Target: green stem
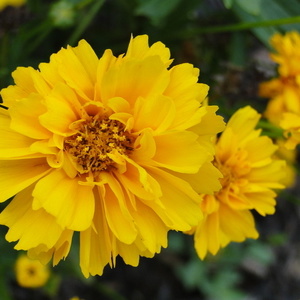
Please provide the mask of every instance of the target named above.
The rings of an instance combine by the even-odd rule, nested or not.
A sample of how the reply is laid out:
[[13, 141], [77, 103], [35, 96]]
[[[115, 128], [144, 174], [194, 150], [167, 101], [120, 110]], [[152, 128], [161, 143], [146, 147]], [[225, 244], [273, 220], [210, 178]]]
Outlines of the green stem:
[[79, 39], [82, 34], [86, 29], [96, 15], [99, 10], [103, 4], [104, 4], [105, 0], [97, 0], [90, 10], [83, 19], [79, 23], [77, 27], [74, 31], [72, 35], [70, 37], [67, 43], [69, 45], [73, 46]]
[[287, 24], [300, 23], [300, 16], [295, 17], [283, 18], [270, 20], [266, 20], [255, 22], [251, 22], [235, 24], [220, 26], [209, 27], [199, 28], [194, 29], [185, 31], [180, 33], [179, 32], [180, 36], [186, 36], [191, 37], [198, 34], [207, 33], [216, 33], [232, 31], [238, 31], [250, 29], [258, 27], [263, 27], [274, 26], [283, 25]]
[[275, 125], [265, 120], [260, 120], [257, 127], [262, 129], [267, 136], [274, 138], [278, 138], [283, 137], [283, 130]]

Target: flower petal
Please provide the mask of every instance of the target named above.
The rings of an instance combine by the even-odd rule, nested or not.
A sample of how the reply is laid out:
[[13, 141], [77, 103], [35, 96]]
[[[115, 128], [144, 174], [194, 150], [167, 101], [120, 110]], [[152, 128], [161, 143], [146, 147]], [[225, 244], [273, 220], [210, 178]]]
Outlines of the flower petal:
[[145, 98], [152, 95], [162, 94], [169, 81], [168, 73], [160, 59], [156, 56], [153, 57], [148, 57], [142, 61], [131, 60], [125, 61], [118, 66], [110, 69], [104, 74], [101, 86], [101, 99], [105, 102], [114, 97], [121, 97], [128, 101], [132, 105], [140, 96]]
[[108, 224], [111, 230], [118, 239], [122, 242], [126, 244], [131, 244], [135, 240], [137, 233], [135, 226], [134, 221], [127, 207], [130, 201], [128, 200], [121, 187], [117, 180], [111, 175], [107, 173], [103, 172], [102, 176], [104, 176], [103, 179], [106, 182], [105, 189], [101, 195], [101, 201], [103, 201], [105, 214]]
[[160, 202], [154, 201], [143, 201], [143, 203], [153, 209], [157, 214], [170, 229], [184, 231], [190, 230], [192, 226], [197, 225], [202, 218], [202, 215], [199, 204], [200, 200], [200, 196], [195, 192], [187, 182], [162, 170], [155, 168], [148, 168], [147, 170], [152, 177], [159, 183], [162, 191], [162, 197], [159, 198]]
[[93, 225], [86, 230], [80, 233], [80, 266], [83, 273], [86, 278], [89, 274], [94, 275], [102, 275], [103, 269], [108, 263], [112, 263], [111, 253], [112, 249], [111, 232], [106, 221], [106, 216], [104, 211], [103, 202], [99, 197], [99, 193], [95, 191], [95, 214], [94, 218]]
[[50, 132], [40, 124], [39, 120], [39, 116], [45, 112], [46, 110], [45, 106], [42, 103], [43, 99], [40, 95], [36, 94], [32, 94], [25, 98], [17, 101], [10, 109], [10, 113], [12, 121], [11, 122], [11, 128], [16, 131], [26, 136], [36, 139], [45, 139], [50, 138]]
[[10, 129], [10, 118], [6, 115], [0, 113], [0, 137], [1, 135], [0, 144], [0, 159], [7, 159], [20, 157], [30, 155], [34, 153], [30, 148], [31, 144], [36, 141]]
[[135, 131], [139, 131], [145, 128], [151, 128], [157, 133], [162, 132], [168, 129], [172, 123], [175, 117], [176, 110], [175, 109], [174, 103], [172, 99], [162, 95], [160, 96], [148, 97], [147, 99], [139, 98], [135, 104], [134, 123], [134, 127], [133, 127]]
[[0, 193], [0, 202], [4, 201], [15, 195], [50, 172], [50, 169], [45, 159], [39, 158], [34, 158], [36, 159], [31, 159], [11, 161], [0, 161], [0, 184], [1, 188]]
[[33, 185], [18, 194], [2, 212], [0, 215], [0, 223], [9, 227], [8, 233], [6, 235], [6, 239], [11, 242], [19, 240], [15, 247], [18, 250], [27, 250], [42, 244], [49, 248], [53, 247], [60, 236], [62, 229], [56, 222], [54, 217], [50, 216], [44, 209], [32, 210], [32, 195]]
[[78, 179], [69, 178], [62, 170], [51, 171], [51, 173], [40, 180], [39, 180], [33, 192], [34, 201], [33, 202], [33, 209], [37, 209], [44, 208], [47, 212], [55, 217], [58, 223], [63, 229], [66, 228], [73, 230], [81, 231], [86, 229], [91, 225], [94, 214], [94, 204], [93, 187], [89, 186], [81, 185]]
[[201, 155], [203, 148], [197, 141], [198, 136], [192, 132], [184, 131], [174, 131], [161, 134], [154, 137], [156, 145], [156, 152], [153, 158], [153, 160], [158, 166], [170, 169], [177, 172], [186, 173], [196, 173], [207, 158], [207, 155], [204, 159], [202, 155]]
[[39, 117], [41, 124], [51, 132], [65, 136], [71, 133], [70, 125], [79, 119], [84, 115], [84, 111], [77, 98], [76, 94], [67, 85], [63, 84], [57, 84], [49, 96], [45, 98], [45, 104], [47, 108], [47, 112], [43, 114]]

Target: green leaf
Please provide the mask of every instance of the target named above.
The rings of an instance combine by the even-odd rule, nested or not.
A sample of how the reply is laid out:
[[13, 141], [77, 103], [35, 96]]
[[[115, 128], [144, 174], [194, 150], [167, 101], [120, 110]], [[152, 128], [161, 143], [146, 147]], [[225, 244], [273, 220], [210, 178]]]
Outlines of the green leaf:
[[180, 0], [163, 0], [165, 1], [158, 0], [140, 1], [140, 4], [135, 11], [136, 16], [137, 15], [143, 15], [149, 18], [153, 24], [153, 25], [158, 26], [160, 26], [163, 22], [166, 17], [175, 9], [180, 2]]
[[[287, 20], [290, 18], [297, 18], [300, 14], [300, 4], [294, 6], [294, 11], [290, 6], [290, 5], [286, 7], [285, 3], [288, 1], [276, 0], [264, 0], [263, 5], [269, 9], [262, 9], [258, 15], [251, 14], [249, 11], [245, 10], [245, 7], [241, 8], [241, 6], [236, 3], [232, 6], [234, 13], [244, 22], [248, 23], [258, 22], [258, 23], [267, 21], [269, 23], [269, 27], [252, 28], [252, 30], [257, 37], [267, 46], [269, 46], [269, 39], [274, 33], [279, 31], [296, 30], [300, 31], [300, 24], [295, 22], [294, 24], [280, 25], [276, 25], [278, 24], [277, 20]], [[252, 1], [246, 1], [240, 0], [239, 4], [242, 2], [252, 3]], [[274, 20], [274, 24], [272, 24], [272, 20]]]
[[223, 0], [223, 2], [224, 6], [228, 9], [231, 8], [232, 4], [233, 4], [234, 0]]
[[237, 4], [238, 5], [246, 12], [252, 15], [259, 15], [261, 12], [261, 0], [253, 0], [249, 1], [241, 0], [235, 0]]

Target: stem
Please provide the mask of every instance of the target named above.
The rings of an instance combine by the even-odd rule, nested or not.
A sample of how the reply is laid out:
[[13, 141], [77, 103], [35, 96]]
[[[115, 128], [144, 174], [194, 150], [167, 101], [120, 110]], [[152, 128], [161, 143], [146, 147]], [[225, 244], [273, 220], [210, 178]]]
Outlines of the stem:
[[180, 32], [179, 35], [182, 36], [186, 36], [191, 37], [198, 34], [207, 33], [217, 33], [231, 31], [238, 31], [250, 29], [258, 27], [262, 27], [275, 26], [296, 23], [300, 23], [300, 15], [295, 17], [283, 18], [270, 20], [266, 20], [254, 22], [241, 23], [222, 26], [218, 26], [199, 28], [194, 29]]
[[99, 10], [103, 4], [104, 4], [105, 0], [97, 0], [95, 4], [92, 6], [90, 10], [83, 19], [79, 23], [77, 27], [74, 31], [72, 35], [70, 37], [67, 43], [69, 45], [73, 46], [79, 39], [82, 34], [86, 29], [96, 15]]

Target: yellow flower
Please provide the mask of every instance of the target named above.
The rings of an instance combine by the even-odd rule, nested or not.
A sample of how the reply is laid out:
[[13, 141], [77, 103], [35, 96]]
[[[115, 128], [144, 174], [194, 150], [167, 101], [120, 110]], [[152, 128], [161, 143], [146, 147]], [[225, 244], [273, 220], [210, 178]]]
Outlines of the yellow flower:
[[[167, 245], [167, 231], [172, 230], [185, 231], [196, 225], [202, 217], [199, 193], [212, 193], [220, 188], [219, 179], [220, 173], [212, 164], [214, 149], [211, 138], [224, 127], [222, 118], [214, 114], [218, 107], [201, 105], [207, 94], [208, 85], [197, 83], [199, 70], [188, 64], [182, 64], [169, 68], [171, 63], [169, 50], [160, 41], [148, 47], [148, 36], [144, 35], [131, 39], [127, 53], [116, 57], [107, 49], [100, 60], [86, 41], [82, 40], [76, 48], [68, 47], [51, 56], [50, 63], [41, 63], [38, 70], [31, 68], [19, 68], [12, 74], [16, 84], [0, 91], [7, 110], [1, 109], [0, 120], [0, 202], [17, 195], [0, 215], [0, 223], [10, 227], [6, 236], [7, 241], [18, 241], [15, 248], [19, 250], [28, 250], [30, 256], [37, 257], [46, 263], [52, 256], [54, 265], [68, 255], [74, 231], [80, 233], [80, 265], [84, 276], [102, 274], [105, 265], [114, 266], [116, 257], [120, 255], [126, 263], [134, 266], [138, 265], [140, 256], [152, 257]], [[195, 182], [199, 183], [196, 192], [192, 187]]]
[[23, 0], [0, 0], [0, 11], [4, 9], [5, 7], [10, 6], [20, 6], [22, 5], [27, 1]]
[[209, 252], [215, 255], [221, 248], [226, 246], [230, 241], [241, 242], [248, 238], [256, 239], [258, 236], [253, 216], [250, 210], [255, 210], [264, 217], [267, 214], [273, 214], [275, 210], [275, 199], [276, 194], [273, 189], [283, 188], [280, 180], [284, 175], [284, 161], [280, 160], [274, 160], [272, 157], [277, 147], [272, 143], [271, 139], [265, 136], [260, 136], [261, 131], [255, 129], [260, 116], [255, 110], [248, 106], [239, 110], [232, 116], [220, 138], [216, 142], [216, 151], [214, 164], [223, 173], [223, 178], [221, 179], [222, 189], [212, 195], [202, 195], [203, 199], [201, 206], [204, 213], [204, 218], [195, 229], [195, 249], [202, 260]]
[[294, 32], [289, 32], [284, 35], [277, 33], [272, 37], [270, 42], [276, 52], [271, 54], [271, 59], [278, 64], [278, 70], [279, 76], [269, 81], [265, 82], [260, 85], [259, 92], [260, 96], [268, 98], [271, 98], [266, 109], [265, 116], [273, 123], [279, 125], [283, 113], [287, 112], [300, 113], [300, 40], [300, 36], [298, 32], [292, 31]]
[[270, 98], [265, 111], [264, 116], [272, 123], [279, 126], [284, 113], [288, 112], [292, 112], [300, 114], [300, 83], [296, 82], [288, 81], [283, 78], [276, 78], [267, 82], [261, 83], [259, 93], [261, 97]]
[[44, 286], [48, 279], [49, 279], [50, 273], [48, 266], [42, 264], [37, 260], [33, 260], [28, 258], [27, 255], [20, 255], [17, 260], [16, 263], [15, 268], [16, 274], [16, 278], [19, 285], [26, 288], [36, 288]]
[[272, 36], [271, 41], [271, 46], [275, 49], [277, 53], [271, 53], [271, 57], [279, 66], [278, 71], [280, 77], [296, 77], [300, 75], [300, 55], [299, 51], [300, 47], [300, 35], [297, 31], [292, 31], [285, 34], [276, 33]]

